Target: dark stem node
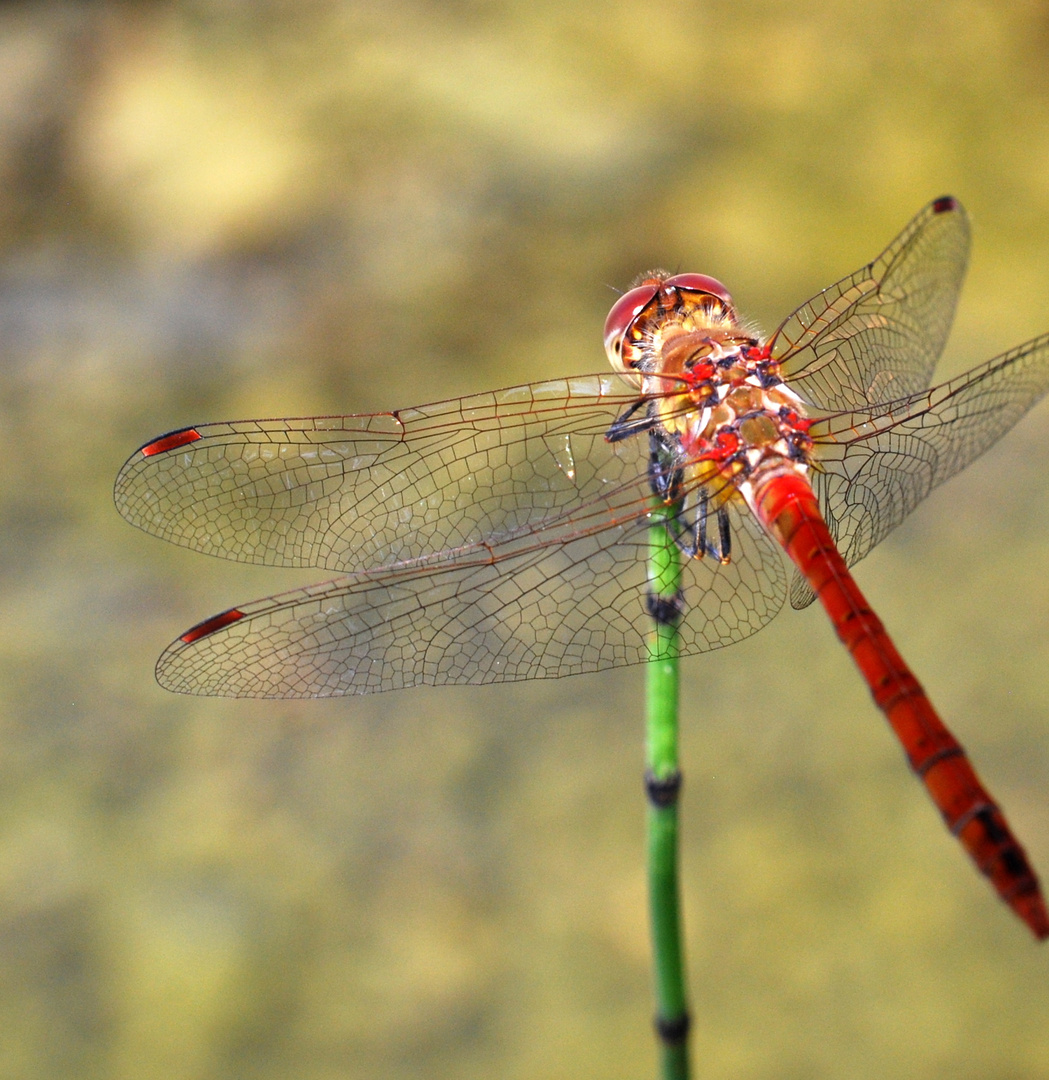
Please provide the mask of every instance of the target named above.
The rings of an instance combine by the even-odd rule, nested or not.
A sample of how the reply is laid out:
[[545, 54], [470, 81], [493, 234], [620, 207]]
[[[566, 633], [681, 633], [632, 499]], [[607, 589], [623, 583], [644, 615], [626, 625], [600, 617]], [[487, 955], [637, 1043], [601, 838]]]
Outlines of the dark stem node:
[[655, 1027], [661, 1041], [668, 1046], [680, 1046], [686, 1041], [690, 1026], [690, 1018], [688, 1013], [683, 1013], [676, 1018], [668, 1019], [658, 1015], [655, 1020]]
[[682, 784], [682, 775], [680, 771], [675, 769], [663, 777], [658, 777], [650, 770], [646, 770], [645, 777], [645, 788], [649, 801], [657, 808], [663, 809], [676, 804]]
[[680, 620], [684, 611], [684, 596], [682, 591], [678, 590], [673, 596], [665, 596], [650, 592], [646, 595], [646, 609], [656, 622], [665, 625], [675, 626]]

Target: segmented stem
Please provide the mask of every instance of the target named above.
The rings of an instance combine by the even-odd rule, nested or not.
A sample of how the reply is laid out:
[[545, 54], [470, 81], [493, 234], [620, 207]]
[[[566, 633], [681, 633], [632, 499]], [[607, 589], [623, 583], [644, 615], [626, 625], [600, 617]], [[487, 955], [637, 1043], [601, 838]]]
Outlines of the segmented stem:
[[666, 525], [674, 511], [660, 500], [655, 499], [651, 515], [648, 607], [654, 621], [650, 642], [651, 660], [646, 670], [647, 695], [646, 786], [648, 798], [647, 826], [648, 870], [657, 1009], [656, 1026], [660, 1041], [663, 1080], [684, 1080], [689, 1072], [687, 1041], [689, 1021], [684, 973], [678, 870], [678, 794], [681, 783], [678, 756], [678, 686], [679, 624], [682, 610], [680, 553]]

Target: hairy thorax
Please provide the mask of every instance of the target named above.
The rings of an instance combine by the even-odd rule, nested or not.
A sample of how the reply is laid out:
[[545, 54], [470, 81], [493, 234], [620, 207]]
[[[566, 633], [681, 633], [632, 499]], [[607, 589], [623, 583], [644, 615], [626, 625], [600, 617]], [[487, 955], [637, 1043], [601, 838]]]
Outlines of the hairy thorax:
[[613, 363], [638, 388], [648, 405], [671, 459], [664, 467], [680, 470], [683, 486], [706, 485], [715, 504], [743, 496], [749, 502], [753, 489], [778, 471], [808, 469], [812, 444], [803, 401], [784, 383], [768, 349], [740, 323], [728, 298], [667, 285], [654, 275], [646, 280], [660, 283], [652, 301], [631, 320]]

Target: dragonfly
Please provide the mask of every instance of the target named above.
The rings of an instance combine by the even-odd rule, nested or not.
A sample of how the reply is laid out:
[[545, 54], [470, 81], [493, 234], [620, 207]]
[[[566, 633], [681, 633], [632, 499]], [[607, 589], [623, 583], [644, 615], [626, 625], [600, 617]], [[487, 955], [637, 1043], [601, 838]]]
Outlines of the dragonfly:
[[[473, 684], [556, 677], [648, 661], [652, 616], [676, 622], [682, 655], [717, 649], [755, 633], [789, 601], [797, 609], [819, 599], [946, 824], [1004, 900], [1040, 939], [1049, 936], [1049, 918], [1035, 872], [1001, 811], [859, 589], [849, 571], [932, 491], [1001, 438], [1049, 388], [1049, 333], [936, 386], [931, 379], [950, 329], [969, 253], [968, 217], [958, 200], [945, 196], [923, 208], [879, 257], [802, 304], [764, 341], [741, 321], [726, 286], [705, 274], [645, 274], [613, 304], [604, 328], [611, 373], [546, 381], [378, 414], [234, 421], [186, 427], [151, 440], [130, 456], [115, 481], [115, 504], [131, 524], [175, 544], [242, 563], [330, 570], [337, 578], [230, 608], [183, 632], [161, 655], [155, 671], [161, 686], [182, 693], [238, 697], [301, 698], [372, 693], [422, 684]], [[652, 605], [645, 560], [655, 507], [682, 559], [681, 592], [671, 604]]]

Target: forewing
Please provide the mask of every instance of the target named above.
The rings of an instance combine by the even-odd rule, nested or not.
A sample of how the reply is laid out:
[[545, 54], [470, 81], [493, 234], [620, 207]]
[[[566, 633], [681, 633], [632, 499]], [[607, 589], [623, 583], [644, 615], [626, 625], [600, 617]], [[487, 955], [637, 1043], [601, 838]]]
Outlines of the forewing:
[[[937, 486], [960, 471], [1002, 437], [1049, 389], [1049, 335], [1043, 335], [939, 386], [878, 409], [856, 411], [820, 420], [812, 429], [818, 448], [817, 464], [811, 476], [826, 520], [848, 565], [856, 564], [899, 523]], [[814, 597], [803, 580], [796, 574], [791, 589], [792, 606], [802, 607]]]
[[153, 535], [202, 552], [248, 563], [323, 568], [345, 572], [390, 566], [435, 555], [451, 559], [484, 543], [532, 533], [564, 520], [574, 508], [599, 504], [646, 469], [640, 438], [609, 445], [604, 436], [613, 421], [636, 398], [611, 374], [535, 384], [385, 414], [248, 421], [207, 425], [170, 434], [143, 447], [123, 466], [114, 487], [117, 507], [129, 521]]
[[[557, 677], [647, 661], [646, 633], [653, 623], [646, 609], [648, 522], [637, 514], [628, 519], [566, 535], [555, 545], [516, 539], [497, 546], [484, 557], [474, 553], [449, 562], [354, 576], [261, 600], [208, 620], [169, 646], [158, 663], [157, 678], [168, 689], [186, 693], [238, 697], [298, 698], [362, 694], [422, 684], [474, 684]], [[787, 588], [782, 557], [750, 514], [731, 512], [732, 560], [727, 566], [709, 558], [687, 560], [683, 574], [682, 653], [689, 654], [716, 648], [747, 637], [766, 623], [781, 607]]]
[[786, 379], [808, 402], [829, 411], [860, 408], [903, 397], [927, 388], [950, 329], [968, 257], [970, 235], [966, 212], [956, 200], [944, 197], [926, 206], [877, 259], [809, 300], [790, 315], [770, 339], [773, 357], [781, 362]]

